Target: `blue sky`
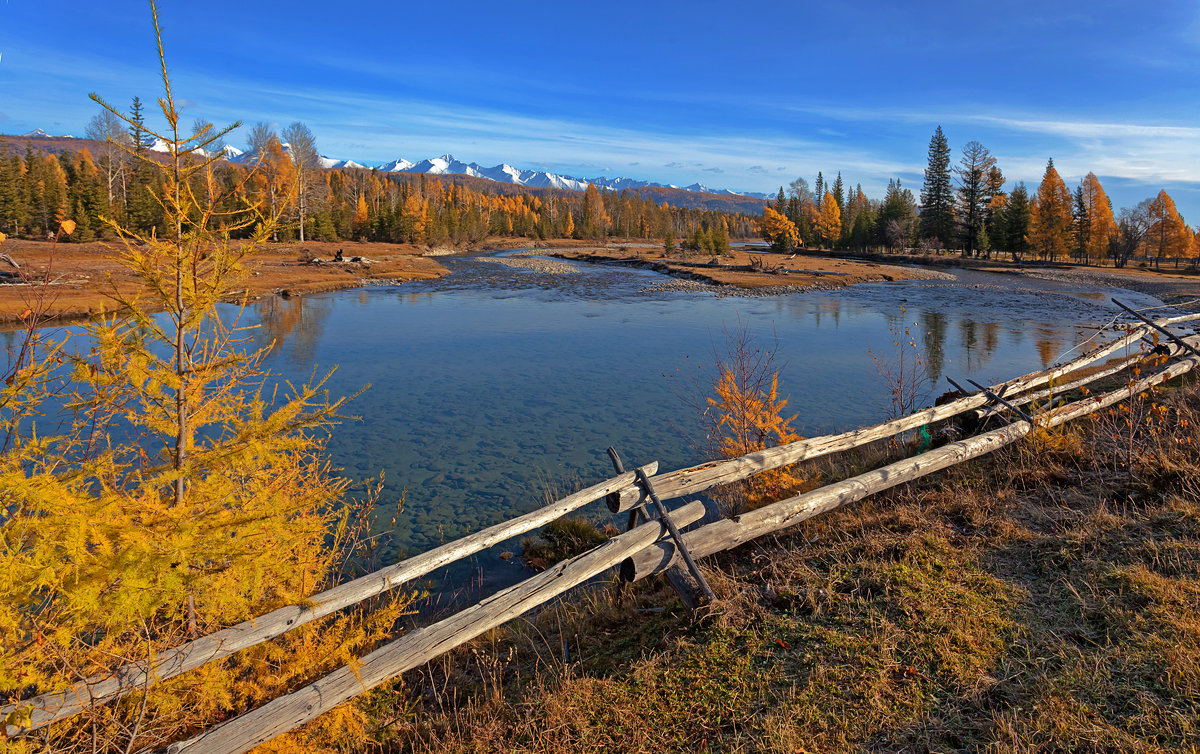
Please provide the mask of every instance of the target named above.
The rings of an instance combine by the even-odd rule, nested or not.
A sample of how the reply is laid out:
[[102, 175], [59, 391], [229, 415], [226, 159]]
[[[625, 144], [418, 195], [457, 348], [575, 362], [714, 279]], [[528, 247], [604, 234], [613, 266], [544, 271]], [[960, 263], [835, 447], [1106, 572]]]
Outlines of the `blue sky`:
[[[324, 154], [374, 164], [401, 157], [414, 161], [448, 152], [488, 166], [502, 161], [586, 177], [604, 174], [770, 192], [796, 178], [837, 173], [878, 197], [891, 176], [919, 191], [930, 134], [941, 123], [955, 153], [970, 139], [990, 147], [1006, 177], [1036, 185], [1050, 156], [1070, 186], [1094, 170], [1119, 209], [1167, 188], [1190, 223], [1200, 221], [1200, 2], [1161, 0], [1151, 3], [1066, 1], [789, 3], [781, 2], [396, 2], [164, 2], [161, 14], [174, 87], [189, 119], [308, 124]], [[0, 134], [38, 129], [79, 135], [97, 108], [85, 97], [91, 90], [118, 104], [158, 96], [157, 70], [147, 3], [142, 0], [0, 0]]]

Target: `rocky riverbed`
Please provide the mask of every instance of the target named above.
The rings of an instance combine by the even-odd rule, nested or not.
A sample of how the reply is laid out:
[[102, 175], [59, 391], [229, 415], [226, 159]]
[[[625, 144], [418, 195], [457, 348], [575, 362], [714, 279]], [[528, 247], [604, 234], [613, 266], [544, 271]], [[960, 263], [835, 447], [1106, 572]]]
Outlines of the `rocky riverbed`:
[[509, 257], [478, 257], [479, 261], [504, 265], [511, 268], [522, 269], [548, 274], [578, 274], [579, 270], [572, 265], [561, 261], [530, 256], [523, 256], [519, 253]]

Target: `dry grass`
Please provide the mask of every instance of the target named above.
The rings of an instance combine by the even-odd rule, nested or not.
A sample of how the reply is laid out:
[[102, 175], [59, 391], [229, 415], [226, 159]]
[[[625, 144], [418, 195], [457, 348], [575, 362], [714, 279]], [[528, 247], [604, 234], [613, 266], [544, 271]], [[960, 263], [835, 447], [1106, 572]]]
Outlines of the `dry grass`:
[[1200, 390], [1192, 386], [1142, 401], [807, 523], [786, 535], [758, 541], [705, 564], [720, 605], [705, 621], [690, 622], [671, 592], [660, 583], [638, 584], [623, 595], [615, 586], [600, 587], [511, 626], [432, 665], [402, 686], [376, 691], [364, 700], [378, 723], [376, 750], [389, 752], [934, 751], [964, 750], [1089, 752], [1191, 750], [1200, 739], [1200, 453]]

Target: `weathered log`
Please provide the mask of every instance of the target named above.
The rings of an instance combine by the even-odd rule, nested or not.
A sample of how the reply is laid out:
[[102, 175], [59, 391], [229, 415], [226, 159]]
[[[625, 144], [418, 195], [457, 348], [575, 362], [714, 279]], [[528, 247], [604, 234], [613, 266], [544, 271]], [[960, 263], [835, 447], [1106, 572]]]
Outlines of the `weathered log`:
[[[1011, 403], [1018, 406], [1049, 398], [1086, 386], [1103, 378], [1111, 376], [1141, 363], [1152, 355], [1144, 352], [1118, 361], [1104, 369], [1093, 372], [1079, 379], [1043, 390], [1024, 394], [1011, 399]], [[981, 421], [988, 417], [1002, 412], [1004, 408], [992, 406], [976, 411], [977, 419]], [[1182, 339], [1190, 345], [1200, 345], [1200, 336], [1190, 336]], [[1174, 355], [1178, 355], [1184, 349], [1179, 349]]]
[[[683, 535], [684, 542], [694, 557], [701, 557], [729, 549], [768, 533], [792, 526], [812, 517], [887, 489], [995, 450], [1028, 434], [1031, 425], [1021, 421], [988, 433], [959, 441], [905, 460], [754, 510], [732, 519], [725, 519], [698, 528]], [[673, 543], [659, 542], [647, 548], [622, 565], [622, 576], [630, 582], [662, 571], [675, 557]]]
[[[499, 524], [314, 595], [304, 605], [290, 605], [163, 652], [154, 659], [149, 671], [150, 683], [156, 683], [276, 637], [293, 629], [390, 590], [448, 564], [544, 525], [607, 495], [636, 479], [636, 471], [630, 471], [565, 497], [548, 506]], [[46, 694], [0, 708], [0, 720], [18, 708], [32, 708], [32, 724], [27, 728], [6, 727], [8, 735], [17, 735], [78, 714], [93, 704], [102, 703], [144, 687], [147, 681], [147, 662], [122, 665], [114, 674], [94, 676], [62, 691]], [[659, 468], [656, 461], [643, 467], [648, 475]]]
[[[208, 754], [233, 754], [242, 752], [295, 728], [340, 704], [411, 669], [418, 667], [485, 632], [521, 615], [614, 566], [665, 535], [667, 530], [662, 521], [654, 520], [617, 536], [585, 554], [557, 564], [546, 571], [433, 625], [413, 631], [371, 653], [352, 665], [346, 666], [297, 691], [274, 700], [257, 709], [239, 716], [190, 739], [170, 745], [165, 751], [171, 754], [191, 750]], [[678, 527], [699, 520], [705, 515], [704, 505], [697, 501], [686, 504], [669, 515]]]
[[[928, 408], [898, 419], [840, 434], [805, 439], [745, 455], [735, 459], [708, 462], [651, 478], [660, 499], [665, 500], [698, 493], [718, 485], [736, 482], [762, 472], [857, 447], [985, 406], [989, 399], [981, 394], [974, 394], [942, 405]], [[992, 387], [993, 392], [1001, 392], [1008, 398], [1049, 382], [1139, 341], [1149, 330], [1144, 327], [1139, 327], [1118, 338], [1074, 359], [1057, 366], [1027, 374]], [[609, 508], [615, 512], [626, 511], [645, 502], [643, 490], [632, 483], [608, 498]], [[1172, 324], [1200, 319], [1200, 313], [1157, 320], [1158, 324]]]
[[[700, 527], [683, 535], [684, 544], [695, 558], [730, 549], [758, 537], [790, 527], [815, 516], [882, 491], [977, 457], [983, 456], [1020, 439], [1031, 432], [1031, 425], [1025, 421], [1018, 421], [994, 431], [962, 440], [845, 480], [746, 513], [734, 519], [726, 519]], [[1039, 425], [1051, 427], [1076, 419], [1128, 399], [1155, 385], [1189, 372], [1200, 364], [1200, 356], [1185, 359], [1120, 389], [1072, 403], [1038, 417]], [[622, 577], [628, 581], [635, 581], [663, 571], [675, 558], [674, 545], [669, 541], [661, 541], [645, 549], [621, 565]]]

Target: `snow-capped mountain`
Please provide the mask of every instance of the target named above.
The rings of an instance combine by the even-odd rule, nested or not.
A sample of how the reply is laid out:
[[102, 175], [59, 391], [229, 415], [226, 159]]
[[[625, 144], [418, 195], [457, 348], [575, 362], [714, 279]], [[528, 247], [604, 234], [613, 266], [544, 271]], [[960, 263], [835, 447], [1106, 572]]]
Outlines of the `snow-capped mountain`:
[[[330, 169], [345, 168], [364, 168], [365, 166], [350, 160], [340, 160], [321, 155], [319, 161], [322, 168]], [[285, 145], [285, 152], [290, 154], [289, 145]]]
[[[327, 169], [373, 169], [389, 173], [422, 173], [432, 175], [465, 175], [518, 186], [584, 191], [590, 183], [600, 189], [613, 192], [651, 188], [679, 189], [677, 185], [622, 177], [603, 176], [589, 179], [539, 170], [520, 169], [507, 163], [486, 167], [474, 162], [466, 163], [449, 154], [414, 162], [399, 158], [373, 168], [348, 159], [340, 159], [323, 155], [319, 157], [320, 167]], [[744, 196], [769, 200], [773, 195], [751, 192], [740, 192], [727, 189], [715, 189], [699, 183], [695, 183], [682, 189], [691, 192], [735, 196]], [[224, 157], [231, 161], [251, 165], [258, 157], [254, 151], [244, 151], [226, 144], [223, 148]], [[74, 138], [69, 136], [56, 137], [40, 128], [22, 135], [29, 138]], [[146, 147], [161, 154], [169, 151], [164, 141], [156, 139]], [[291, 145], [282, 142], [283, 153], [290, 155]]]
[[[589, 179], [557, 174], [544, 171], [522, 170], [505, 163], [491, 167], [485, 167], [474, 162], [466, 163], [448, 154], [438, 157], [425, 159], [415, 163], [400, 158], [377, 168], [386, 172], [422, 173], [433, 175], [463, 175], [483, 178], [499, 182], [537, 188], [552, 188], [583, 191], [590, 183], [603, 190], [616, 191], [654, 187], [680, 188], [671, 184], [665, 184], [622, 177], [601, 177]], [[755, 194], [744, 194], [730, 190], [717, 190], [697, 183], [683, 189], [688, 191], [741, 196], [760, 196]]]
[[409, 168], [413, 167], [413, 163], [403, 159], [397, 159], [379, 166], [377, 169], [382, 172], [403, 172]]

